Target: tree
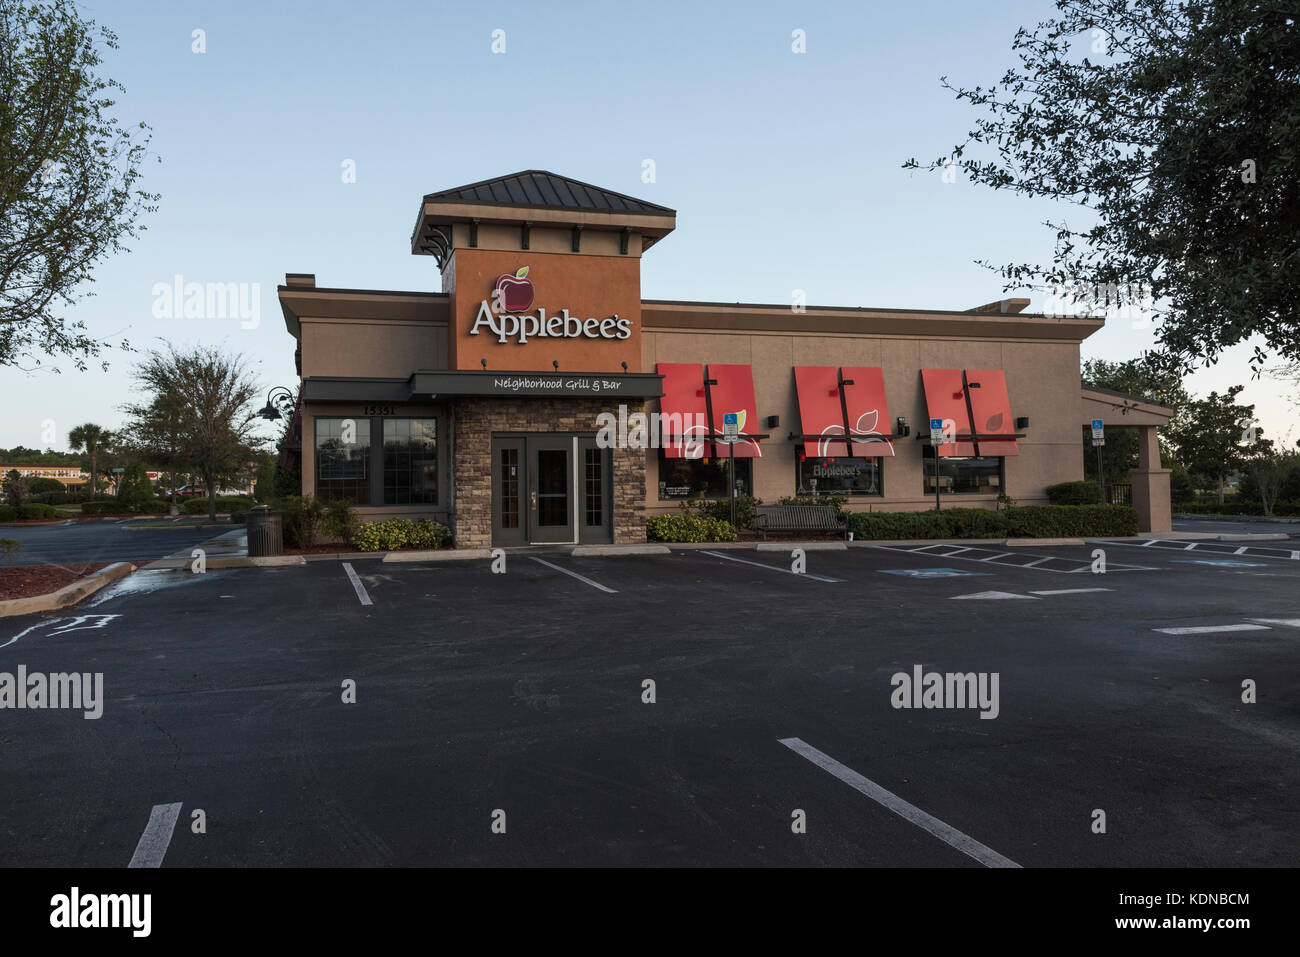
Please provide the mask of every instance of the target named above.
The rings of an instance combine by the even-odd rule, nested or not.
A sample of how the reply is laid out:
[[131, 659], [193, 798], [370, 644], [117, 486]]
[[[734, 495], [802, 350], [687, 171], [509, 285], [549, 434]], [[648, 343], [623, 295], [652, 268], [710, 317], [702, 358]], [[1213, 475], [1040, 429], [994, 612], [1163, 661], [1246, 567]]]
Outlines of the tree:
[[4, 500], [10, 505], [17, 507], [25, 503], [29, 497], [30, 491], [25, 479], [17, 469], [12, 469], [5, 476], [3, 483]]
[[130, 416], [125, 431], [141, 457], [169, 470], [170, 505], [176, 509], [177, 471], [190, 468], [192, 463], [184, 458], [180, 430], [181, 419], [185, 404], [182, 396], [174, 394], [155, 394], [148, 403], [129, 404], [122, 409]]
[[69, 447], [76, 452], [85, 451], [89, 458], [89, 467], [91, 491], [91, 497], [94, 497], [98, 489], [97, 459], [102, 451], [106, 451], [113, 438], [113, 433], [93, 423], [85, 423], [70, 430], [68, 437]]
[[1242, 470], [1251, 456], [1261, 454], [1272, 448], [1272, 441], [1263, 437], [1254, 420], [1254, 405], [1236, 405], [1235, 399], [1244, 386], [1236, 385], [1229, 388], [1224, 396], [1212, 391], [1204, 400], [1192, 400], [1187, 407], [1187, 417], [1176, 427], [1171, 427], [1168, 434], [1177, 451], [1178, 459], [1190, 472], [1206, 476], [1217, 482], [1219, 503], [1223, 503], [1225, 481], [1229, 476]]
[[1284, 489], [1300, 471], [1300, 453], [1289, 451], [1280, 452], [1268, 449], [1251, 458], [1248, 464], [1248, 472], [1253, 481], [1266, 516], [1272, 516], [1276, 505]]
[[199, 346], [183, 352], [170, 345], [165, 353], [154, 349], [136, 369], [133, 377], [152, 404], [159, 403], [176, 416], [177, 459], [188, 463], [202, 475], [209, 500], [209, 519], [216, 519], [216, 494], [219, 483], [238, 476], [259, 453], [264, 440], [255, 434], [253, 404], [260, 390], [247, 373], [242, 356], [227, 356], [214, 347]]
[[122, 85], [100, 74], [101, 47], [116, 49], [114, 33], [82, 18], [69, 0], [0, 0], [0, 142], [5, 154], [0, 169], [0, 367], [19, 364], [38, 353], [72, 358], [77, 369], [86, 369], [85, 359], [99, 354], [101, 343], [88, 335], [82, 322], [69, 323], [58, 315], [59, 307], [74, 304], [99, 262], [125, 249], [125, 241], [145, 228], [136, 224], [141, 213], [155, 211], [158, 197], [137, 187], [150, 136], [146, 124], [124, 129], [109, 112]]
[[[1009, 289], [1073, 282], [1085, 303], [1123, 306], [1143, 302], [1155, 313], [1160, 360], [1171, 369], [1215, 363], [1223, 349], [1259, 336], [1251, 362], [1258, 374], [1270, 348], [1288, 360], [1300, 359], [1300, 292], [1293, 275], [1300, 262], [1300, 110], [1300, 37], [1294, 4], [1262, 0], [1056, 0], [1057, 15], [1017, 32], [1011, 45], [1020, 61], [989, 88], [944, 86], [982, 112], [965, 142], [924, 168], [957, 168], [978, 184], [1078, 207], [1086, 223], [1048, 222], [1057, 239], [1052, 263], [997, 266]], [[922, 168], [914, 158], [904, 168]]]

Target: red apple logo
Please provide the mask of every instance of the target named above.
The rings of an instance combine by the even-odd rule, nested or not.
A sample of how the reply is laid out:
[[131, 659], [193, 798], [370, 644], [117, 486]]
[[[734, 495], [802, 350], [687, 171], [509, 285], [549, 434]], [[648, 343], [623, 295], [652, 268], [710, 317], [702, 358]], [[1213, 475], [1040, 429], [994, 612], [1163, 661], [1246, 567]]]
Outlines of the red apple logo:
[[527, 311], [533, 305], [535, 294], [533, 283], [526, 278], [529, 272], [529, 267], [523, 266], [513, 275], [503, 275], [498, 278], [495, 287], [496, 294], [495, 298], [504, 312], [521, 313]]

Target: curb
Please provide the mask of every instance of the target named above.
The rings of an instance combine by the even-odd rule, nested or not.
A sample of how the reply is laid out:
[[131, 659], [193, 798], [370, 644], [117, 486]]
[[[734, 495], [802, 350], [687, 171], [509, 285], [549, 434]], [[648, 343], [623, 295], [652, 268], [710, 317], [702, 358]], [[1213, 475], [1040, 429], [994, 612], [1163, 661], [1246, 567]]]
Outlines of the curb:
[[645, 544], [646, 545], [596, 545], [576, 546], [571, 549], [569, 555], [577, 557], [589, 556], [596, 557], [616, 557], [624, 555], [664, 555], [671, 554], [671, 550], [667, 545]]
[[[217, 556], [206, 559], [206, 569], [217, 570], [254, 567], [270, 567], [306, 565], [304, 556], [299, 555], [258, 557], [238, 556]], [[193, 558], [163, 558], [145, 565], [143, 570], [187, 569], [192, 565]]]
[[492, 550], [484, 548], [477, 549], [448, 549], [399, 552], [387, 552], [381, 560], [386, 563], [395, 563], [468, 560], [490, 558]]
[[787, 542], [766, 542], [758, 543], [755, 547], [755, 551], [762, 552], [789, 552], [796, 548], [806, 551], [822, 551], [829, 550], [846, 551], [848, 547], [847, 543], [840, 541], [824, 541], [819, 540], [804, 542], [795, 541]]
[[136, 570], [136, 566], [129, 563], [119, 562], [108, 566], [98, 572], [70, 584], [56, 591], [43, 595], [0, 601], [0, 617], [17, 616], [53, 610], [74, 604], [94, 593], [113, 581], [128, 576]]
[[1086, 543], [1083, 538], [1070, 538], [1018, 538], [1006, 539], [1001, 543], [1005, 546], [1013, 547], [1026, 546], [1030, 547], [1051, 546], [1080, 546]]
[[1277, 517], [1238, 515], [1226, 515], [1174, 513], [1171, 518], [1192, 521], [1196, 520], [1207, 521], [1273, 522], [1291, 524], [1300, 524], [1300, 518], [1286, 517]]

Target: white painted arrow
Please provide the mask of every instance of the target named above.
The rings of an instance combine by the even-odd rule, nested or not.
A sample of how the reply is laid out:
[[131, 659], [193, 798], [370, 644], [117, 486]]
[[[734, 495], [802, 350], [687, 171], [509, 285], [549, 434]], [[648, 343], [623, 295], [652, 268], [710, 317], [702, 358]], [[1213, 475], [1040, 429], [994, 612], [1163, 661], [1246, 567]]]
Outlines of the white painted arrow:
[[1037, 600], [1028, 595], [1023, 595], [999, 591], [986, 591], [982, 592], [956, 596], [950, 596], [951, 600], [966, 599], [1022, 599]]
[[1296, 619], [1273, 619], [1251, 618], [1247, 621], [1268, 625], [1281, 625], [1296, 628], [1300, 628], [1300, 618]]
[[1041, 596], [1075, 594], [1113, 591], [1112, 589], [1101, 587], [1096, 588], [1059, 589], [1053, 590], [1039, 590], [1031, 591], [1032, 595]]

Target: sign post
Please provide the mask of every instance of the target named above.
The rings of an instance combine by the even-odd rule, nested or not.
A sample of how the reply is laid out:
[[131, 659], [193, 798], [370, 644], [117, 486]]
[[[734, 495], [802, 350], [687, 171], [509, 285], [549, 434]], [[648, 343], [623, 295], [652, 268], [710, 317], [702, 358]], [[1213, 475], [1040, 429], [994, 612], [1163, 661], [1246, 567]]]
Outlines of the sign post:
[[936, 506], [936, 511], [941, 510], [940, 489], [939, 449], [943, 442], [943, 420], [939, 418], [930, 418], [931, 443], [934, 456], [934, 475]]
[[1103, 498], [1106, 499], [1105, 486], [1103, 475], [1103, 456], [1102, 449], [1105, 443], [1104, 434], [1104, 421], [1100, 419], [1091, 419], [1091, 425], [1092, 445], [1096, 450], [1098, 481], [1099, 486], [1102, 490]]
[[729, 490], [731, 523], [734, 530], [736, 523], [736, 516], [734, 458], [734, 447], [738, 437], [738, 413], [724, 413], [723, 422], [723, 442], [728, 444], [729, 450]]

